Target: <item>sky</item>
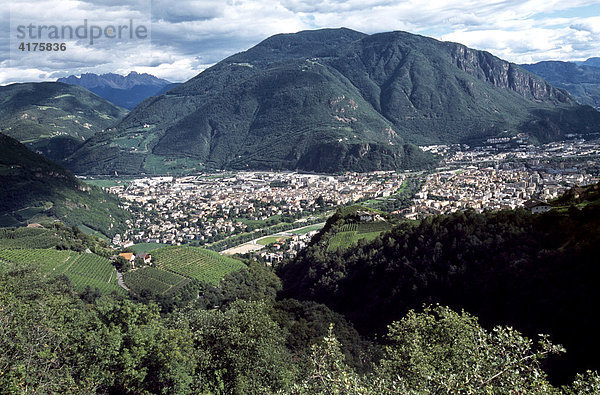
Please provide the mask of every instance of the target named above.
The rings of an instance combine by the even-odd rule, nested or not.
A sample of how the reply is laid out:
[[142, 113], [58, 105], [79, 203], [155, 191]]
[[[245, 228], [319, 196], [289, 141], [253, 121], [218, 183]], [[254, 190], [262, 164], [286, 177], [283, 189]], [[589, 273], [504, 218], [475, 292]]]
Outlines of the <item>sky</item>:
[[[176, 0], [3, 0], [0, 4], [0, 85], [16, 82], [53, 81], [60, 77], [85, 73], [116, 73], [125, 75], [131, 71], [144, 72], [175, 82], [183, 82], [228, 56], [247, 49], [271, 35], [311, 29], [345, 27], [369, 34], [397, 30], [429, 36], [440, 40], [458, 42], [473, 48], [486, 50], [501, 58], [517, 63], [531, 63], [546, 60], [582, 60], [600, 55], [600, 0], [495, 0], [489, 1], [467, 0], [344, 0], [309, 1], [305, 0]], [[39, 42], [52, 43], [51, 50], [40, 51], [32, 47]]]

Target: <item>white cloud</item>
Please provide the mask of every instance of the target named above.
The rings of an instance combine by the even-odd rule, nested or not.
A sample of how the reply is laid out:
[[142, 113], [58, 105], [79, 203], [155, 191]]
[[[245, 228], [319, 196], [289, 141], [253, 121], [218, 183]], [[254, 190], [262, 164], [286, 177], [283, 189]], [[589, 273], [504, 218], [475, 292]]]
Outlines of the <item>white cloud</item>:
[[[125, 3], [117, 0], [10, 0], [12, 22], [23, 21], [77, 25], [85, 19], [103, 26], [132, 18], [151, 27], [151, 42], [133, 41], [121, 43], [104, 39], [91, 47], [82, 41], [70, 43], [68, 54], [21, 57], [14, 54], [15, 41], [10, 43], [13, 55], [9, 66], [9, 42], [5, 36], [0, 36], [0, 61], [5, 66], [0, 73], [0, 84], [16, 81], [40, 81], [60, 75], [88, 72], [119, 72], [125, 74], [132, 70], [151, 73], [164, 78], [179, 81], [192, 77], [208, 66], [232, 54], [248, 48], [273, 34], [327, 27], [347, 27], [367, 33], [401, 30], [433, 36], [439, 39], [456, 41], [475, 48], [489, 51], [498, 56], [514, 62], [529, 62], [552, 59], [580, 59], [600, 55], [600, 15], [574, 16], [573, 8], [588, 6], [600, 11], [600, 0], [493, 0], [487, 1], [465, 0], [326, 0], [319, 2], [311, 0], [285, 0], [273, 1], [251, 0], [181, 0], [174, 4], [169, 0], [132, 0]], [[14, 34], [14, 27], [8, 27], [6, 12], [0, 13], [1, 30]]]

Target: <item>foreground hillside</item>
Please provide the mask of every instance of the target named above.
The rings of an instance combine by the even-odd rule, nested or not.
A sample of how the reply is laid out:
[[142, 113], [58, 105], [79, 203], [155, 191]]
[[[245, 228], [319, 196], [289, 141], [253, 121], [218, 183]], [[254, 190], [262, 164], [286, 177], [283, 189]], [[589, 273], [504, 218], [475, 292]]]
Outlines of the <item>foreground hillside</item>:
[[[204, 284], [202, 294], [176, 300], [177, 309], [165, 309], [164, 295], [156, 294], [131, 301], [122, 289], [112, 292], [114, 269], [102, 255], [112, 254], [102, 242], [75, 229], [56, 224], [47, 229], [29, 228], [0, 230], [0, 319], [2, 335], [0, 339], [0, 392], [152, 394], [177, 393], [253, 394], [264, 393], [298, 394], [481, 393], [597, 393], [600, 389], [600, 376], [591, 372], [580, 375], [568, 386], [553, 387], [541, 365], [548, 357], [563, 354], [565, 349], [541, 335], [535, 343], [510, 327], [484, 328], [473, 315], [440, 306], [430, 306], [411, 311], [390, 325], [383, 341], [367, 341], [340, 315], [319, 303], [289, 299], [275, 299], [281, 287], [278, 277], [268, 268], [255, 261], [230, 273], [215, 285]], [[125, 274], [143, 273], [152, 275], [156, 283], [185, 277], [148, 266]], [[177, 250], [165, 249], [162, 260]], [[77, 251], [90, 249], [97, 253]]]
[[600, 133], [600, 113], [578, 105], [568, 94], [516, 65], [503, 61], [486, 52], [403, 32], [394, 32], [369, 35], [346, 29], [325, 29], [273, 36], [244, 52], [229, 57], [164, 95], [146, 100], [135, 109], [112, 131], [98, 135], [83, 146], [68, 161], [70, 168], [78, 173], [145, 173], [188, 172], [203, 168], [256, 169], [295, 169], [332, 172], [425, 167], [432, 159], [410, 144], [476, 142], [501, 134], [528, 133], [533, 141], [550, 141], [571, 133]]
[[486, 325], [509, 324], [528, 334], [547, 333], [568, 349], [567, 357], [554, 366], [555, 379], [585, 368], [599, 368], [597, 356], [600, 350], [594, 334], [600, 330], [600, 320], [588, 312], [598, 310], [600, 297], [597, 281], [600, 268], [597, 264], [600, 253], [600, 184], [574, 194], [568, 194], [558, 203], [566, 206], [541, 215], [533, 215], [521, 210], [479, 214], [468, 212], [426, 218], [420, 223], [403, 222], [372, 241], [363, 240], [345, 249], [330, 249], [331, 242], [346, 223], [356, 223], [353, 217], [334, 215], [323, 231], [299, 257], [281, 268], [284, 296], [320, 302], [343, 314], [353, 322], [362, 333], [383, 333], [389, 321], [399, 319], [411, 309], [418, 308], [424, 303], [438, 303], [464, 309], [480, 317]]
[[92, 187], [76, 179], [70, 172], [42, 156], [31, 151], [17, 141], [0, 133], [0, 182], [2, 189], [0, 196], [0, 226], [19, 226], [34, 222], [45, 222], [59, 220], [69, 225], [83, 225], [109, 236], [113, 235], [122, 231], [130, 214], [120, 208], [118, 199], [96, 187]]
[[41, 153], [54, 160], [62, 160], [74, 151], [77, 147], [96, 133], [110, 127], [126, 114], [125, 110], [80, 87], [59, 83], [43, 82], [45, 83], [33, 83], [13, 84], [0, 87], [0, 132], [12, 137], [25, 144], [30, 148]]

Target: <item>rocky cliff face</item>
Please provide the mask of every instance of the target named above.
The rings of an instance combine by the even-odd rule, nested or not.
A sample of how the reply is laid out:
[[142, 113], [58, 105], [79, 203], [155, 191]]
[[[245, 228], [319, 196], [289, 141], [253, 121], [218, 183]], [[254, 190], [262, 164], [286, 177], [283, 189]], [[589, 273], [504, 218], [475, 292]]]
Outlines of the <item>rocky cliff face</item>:
[[490, 83], [497, 87], [512, 90], [527, 99], [552, 103], [556, 103], [573, 104], [574, 102], [567, 93], [554, 87], [547, 82], [518, 66], [500, 59], [487, 52], [474, 50], [459, 44], [453, 44], [451, 51], [451, 55], [456, 67], [479, 79]]

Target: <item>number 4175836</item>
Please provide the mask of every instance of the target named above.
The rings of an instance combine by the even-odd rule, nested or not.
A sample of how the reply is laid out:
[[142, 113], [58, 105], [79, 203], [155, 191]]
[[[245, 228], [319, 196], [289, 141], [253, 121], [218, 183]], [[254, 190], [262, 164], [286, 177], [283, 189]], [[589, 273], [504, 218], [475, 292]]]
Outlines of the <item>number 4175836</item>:
[[66, 43], [42, 43], [32, 42], [34, 43], [26, 42], [21, 42], [18, 48], [19, 50], [24, 51], [31, 52], [36, 51], [40, 52], [45, 51], [66, 51]]

